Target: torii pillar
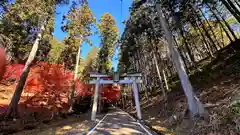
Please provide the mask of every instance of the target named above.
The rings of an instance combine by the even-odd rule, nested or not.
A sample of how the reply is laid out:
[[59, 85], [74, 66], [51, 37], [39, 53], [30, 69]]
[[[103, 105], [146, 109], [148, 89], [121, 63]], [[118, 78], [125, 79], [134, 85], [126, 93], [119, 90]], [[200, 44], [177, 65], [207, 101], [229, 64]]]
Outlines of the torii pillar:
[[94, 77], [98, 79], [90, 81], [90, 84], [95, 84], [94, 100], [92, 110], [91, 120], [93, 120], [93, 122], [96, 118], [97, 106], [98, 102], [99, 86], [102, 84], [132, 84], [132, 85], [136, 107], [137, 114], [138, 118], [138, 120], [142, 120], [142, 116], [140, 107], [139, 94], [138, 88], [137, 85], [138, 83], [142, 83], [142, 81], [143, 80], [139, 79], [142, 75], [138, 73], [136, 74], [125, 74], [121, 76], [121, 77], [125, 78], [121, 80], [104, 80], [100, 78], [109, 77], [113, 77], [110, 75], [102, 74], [90, 73], [90, 77]]

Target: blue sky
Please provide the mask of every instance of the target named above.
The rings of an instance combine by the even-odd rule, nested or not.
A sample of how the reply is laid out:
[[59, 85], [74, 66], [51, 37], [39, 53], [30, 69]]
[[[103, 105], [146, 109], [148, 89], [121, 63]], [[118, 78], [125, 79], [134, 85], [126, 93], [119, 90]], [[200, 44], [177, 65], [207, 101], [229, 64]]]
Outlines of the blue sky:
[[[122, 7], [121, 4], [121, 0], [88, 0], [89, 2], [89, 6], [94, 14], [97, 20], [99, 21], [100, 17], [105, 13], [108, 12], [113, 15], [117, 23], [118, 29], [119, 27], [120, 35], [121, 35], [124, 30], [124, 25], [125, 24], [121, 23], [129, 17], [129, 8], [133, 0], [123, 0]], [[63, 33], [61, 30], [61, 26], [62, 16], [68, 12], [69, 8], [69, 6], [60, 6], [62, 7], [57, 7], [57, 12], [55, 22], [55, 29], [54, 34], [58, 40], [63, 40], [67, 33]], [[84, 43], [82, 46], [82, 57], [85, 59], [88, 53], [91, 49], [92, 47]], [[93, 45], [99, 47], [100, 43], [100, 40], [99, 35], [95, 35], [95, 36], [90, 37], [91, 42], [92, 40]], [[117, 50], [113, 59], [113, 64], [115, 71], [117, 68], [117, 58], [118, 52]], [[121, 10], [121, 6], [122, 8], [122, 13]]]

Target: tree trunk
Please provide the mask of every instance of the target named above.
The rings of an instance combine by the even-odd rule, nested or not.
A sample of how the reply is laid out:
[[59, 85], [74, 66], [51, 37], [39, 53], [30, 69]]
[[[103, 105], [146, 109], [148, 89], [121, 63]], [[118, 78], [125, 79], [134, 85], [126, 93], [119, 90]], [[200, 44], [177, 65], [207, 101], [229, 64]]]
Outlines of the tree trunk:
[[162, 90], [164, 99], [166, 102], [167, 98], [166, 95], [166, 91], [164, 87], [163, 82], [160, 71], [158, 65], [158, 61], [157, 60], [154, 52], [152, 52], [153, 54], [153, 58], [157, 72], [159, 80], [160, 86]]
[[121, 94], [121, 99], [122, 103], [121, 107], [124, 109], [125, 108], [124, 101], [124, 96], [125, 95]]
[[165, 66], [166, 68], [165, 64], [166, 65], [164, 61], [163, 61], [159, 55], [159, 53], [157, 53], [158, 59], [156, 60], [160, 61], [161, 65], [160, 63], [161, 74], [162, 73], [165, 86], [165, 90], [168, 91], [169, 91], [169, 88], [167, 79], [166, 74], [164, 68]]
[[[151, 81], [152, 83], [150, 76], [149, 78], [150, 75], [149, 70], [151, 69], [148, 69], [147, 71], [146, 69], [147, 79], [148, 84], [147, 85], [150, 92], [151, 90]], [[150, 60], [148, 60], [149, 58], [149, 53], [147, 53], [147, 59], [146, 57], [147, 61], [147, 62], [146, 66], [151, 67], [150, 64]]]
[[[177, 43], [176, 37], [173, 37], [174, 40], [178, 50], [180, 53], [180, 55], [183, 60], [185, 67], [188, 67], [187, 63], [183, 54], [182, 55], [182, 51], [179, 49], [179, 45]], [[187, 71], [188, 73], [188, 69], [186, 69]]]
[[171, 55], [179, 76], [183, 88], [186, 96], [188, 100], [189, 109], [191, 113], [195, 116], [197, 115], [201, 115], [204, 113], [204, 109], [203, 106], [193, 91], [193, 90], [192, 86], [190, 82], [184, 66], [183, 61], [180, 56], [176, 49], [177, 48], [174, 48], [172, 41], [172, 35], [170, 31], [169, 31], [167, 27], [168, 27], [166, 22], [162, 15], [160, 4], [157, 3], [157, 10], [161, 25], [163, 29], [167, 39], [168, 43], [168, 47]]
[[23, 71], [21, 74], [20, 79], [17, 85], [14, 93], [8, 108], [5, 118], [8, 118], [12, 116], [12, 114], [17, 114], [17, 111], [18, 103], [20, 99], [25, 83], [27, 78], [30, 71], [30, 67], [37, 53], [39, 47], [39, 43], [42, 38], [42, 32], [45, 30], [46, 20], [45, 20], [42, 25], [41, 28], [40, 32], [39, 32], [35, 41], [32, 48], [26, 63], [25, 64]]
[[126, 86], [123, 90], [123, 95], [122, 93], [123, 98], [122, 96], [123, 100], [123, 109], [125, 109], [125, 105], [126, 97]]
[[[180, 20], [176, 19], [176, 25], [178, 28], [180, 32], [180, 34], [183, 39], [183, 45], [184, 43], [187, 50], [188, 56], [189, 54], [190, 59], [193, 64], [194, 65], [195, 65], [195, 61], [196, 62], [193, 54], [192, 53], [187, 41], [187, 40], [184, 34], [184, 29], [183, 31], [182, 25]], [[191, 63], [190, 64], [191, 66]]]
[[[148, 86], [147, 75], [146, 68], [144, 67], [141, 68], [144, 69], [143, 74], [144, 72], [143, 77], [143, 81], [145, 90], [148, 91]], [[142, 55], [143, 57], [144, 66], [148, 65], [147, 64], [147, 58], [146, 60], [147, 55], [146, 57], [146, 52]]]
[[167, 78], [165, 72], [165, 70], [163, 68], [162, 71], [161, 71], [163, 75], [164, 80], [167, 92], [168, 90], [169, 92], [169, 88]]
[[[222, 20], [230, 32], [234, 38], [236, 41], [237, 39], [237, 38], [234, 32], [230, 26], [223, 17], [222, 15], [221, 17], [221, 13], [218, 11], [217, 7], [215, 10], [217, 13], [218, 14], [219, 14]], [[210, 8], [210, 5], [209, 6]], [[214, 12], [214, 11], [213, 10], [213, 12]], [[217, 15], [216, 14], [216, 16], [217, 16]]]
[[[224, 26], [221, 22], [221, 20], [216, 14], [212, 8], [207, 2], [206, 4], [210, 10], [213, 14], [216, 19], [219, 23], [223, 29], [230, 41], [233, 42], [233, 41], [227, 30], [226, 30]], [[232, 34], [234, 38], [235, 40], [236, 38], [236, 37], [233, 31], [230, 29], [230, 31]], [[225, 24], [227, 23], [225, 23], [226, 21], [222, 18]], [[227, 25], [229, 24], [225, 25], [228, 27]]]
[[232, 8], [235, 12], [237, 15], [238, 13], [239, 18], [240, 16], [240, 11], [239, 10], [231, 0], [227, 0], [227, 1]]
[[136, 104], [135, 105], [134, 95], [133, 88], [131, 88], [132, 101], [132, 105], [135, 106]]
[[[220, 28], [221, 37], [221, 41], [225, 46], [224, 41], [223, 31], [228, 35], [226, 36], [229, 36], [228, 39], [229, 37], [230, 42], [232, 42], [232, 40], [230, 36], [228, 33], [226, 33], [228, 31], [224, 31], [223, 28], [224, 26], [221, 25]], [[223, 45], [222, 48], [224, 47]], [[221, 22], [220, 21], [220, 23], [221, 23]]]
[[133, 59], [133, 63], [132, 64], [134, 68], [133, 67], [134, 71], [132, 72], [137, 71], [137, 67], [135, 55], [134, 53], [132, 57]]
[[77, 80], [78, 76], [78, 69], [80, 60], [81, 46], [81, 42], [80, 40], [80, 45], [78, 49], [78, 52], [76, 58], [76, 62], [74, 76], [74, 80]]
[[[196, 61], [193, 53], [192, 52], [191, 48], [188, 43], [185, 44], [187, 51], [187, 52], [193, 65], [195, 66]], [[185, 38], [185, 40], [186, 40], [186, 39]], [[190, 65], [191, 65], [191, 64], [190, 63]]]
[[137, 51], [134, 56], [135, 56], [136, 66], [136, 71], [139, 72], [140, 71], [139, 67], [140, 67], [139, 59], [137, 53]]
[[[204, 43], [204, 46], [207, 51], [208, 53], [209, 51], [209, 55], [212, 57], [214, 57], [214, 56], [209, 44], [205, 38], [202, 32], [201, 31], [201, 30], [198, 25], [197, 22], [195, 26], [194, 22], [190, 22], [194, 29], [199, 35], [199, 32], [201, 36]], [[196, 29], [197, 27], [198, 29], [199, 30]]]
[[233, 1], [236, 3], [236, 6], [237, 4], [240, 9], [240, 2], [236, 0]]
[[[196, 11], [195, 13], [196, 15], [198, 20], [200, 23], [202, 27], [201, 27], [203, 30], [206, 36], [212, 44], [212, 45], [209, 44], [210, 49], [212, 49], [212, 46], [216, 47], [216, 45], [214, 41], [211, 37], [209, 33], [208, 32], [208, 31], [203, 23], [201, 19], [198, 15]], [[194, 10], [194, 9], [193, 8], [193, 10]], [[214, 50], [213, 49], [213, 51], [214, 51]]]
[[226, 0], [221, 0], [221, 1], [230, 12], [237, 20], [240, 24], [240, 16], [235, 12], [236, 11], [232, 9], [232, 8]]
[[213, 36], [215, 40], [214, 42], [218, 42], [217, 43], [217, 46], [215, 45], [214, 47], [216, 50], [217, 52], [218, 50], [218, 48], [217, 47], [218, 45], [218, 47], [222, 48], [221, 47], [214, 32], [211, 25], [208, 20], [205, 16], [200, 7], [199, 10], [204, 18], [204, 19], [207, 23]]
[[76, 86], [76, 82], [78, 77], [78, 70], [80, 57], [81, 49], [81, 42], [83, 41], [80, 41], [80, 46], [79, 44], [78, 52], [76, 58], [76, 62], [74, 76], [73, 84], [71, 93], [70, 97], [69, 102], [70, 107], [68, 111], [71, 112], [73, 112], [74, 99]]
[[[153, 74], [153, 73], [149, 71], [151, 73], [149, 73], [151, 81], [151, 89], [154, 90], [155, 86], [156, 82], [155, 84], [156, 79], [155, 78], [155, 74]], [[151, 70], [154, 65], [153, 61], [151, 60], [149, 60], [150, 64], [150, 68]], [[149, 53], [150, 58], [151, 56], [151, 54]]]
[[170, 66], [169, 61], [166, 61], [166, 69], [164, 70], [166, 70], [168, 74], [169, 75], [167, 76], [171, 78], [173, 74], [171, 68], [171, 64]]
[[[202, 22], [200, 17], [196, 14], [197, 17], [199, 22], [201, 23], [203, 30], [207, 37], [214, 47], [216, 47], [216, 45], [214, 41], [213, 40], [205, 27], [205, 26]], [[209, 47], [211, 47], [210, 45]], [[194, 10], [194, 9], [193, 8], [193, 10]]]
[[[139, 59], [139, 67], [140, 69], [144, 69], [143, 64], [144, 60], [143, 62], [142, 56], [144, 56], [140, 54], [141, 50], [138, 50], [137, 53], [137, 55]], [[144, 90], [147, 101], [148, 103], [149, 101], [148, 92], [144, 85], [142, 84], [140, 84], [142, 90]], [[143, 70], [139, 71], [143, 73]]]

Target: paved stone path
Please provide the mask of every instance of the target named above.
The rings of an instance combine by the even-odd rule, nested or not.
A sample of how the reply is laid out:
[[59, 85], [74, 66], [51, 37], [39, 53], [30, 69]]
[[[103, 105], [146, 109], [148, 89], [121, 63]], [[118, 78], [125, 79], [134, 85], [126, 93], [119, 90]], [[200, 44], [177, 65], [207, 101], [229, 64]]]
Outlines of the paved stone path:
[[132, 117], [127, 113], [119, 109], [114, 109], [105, 115], [92, 130], [87, 133], [87, 135], [154, 135], [146, 127], [139, 123]]

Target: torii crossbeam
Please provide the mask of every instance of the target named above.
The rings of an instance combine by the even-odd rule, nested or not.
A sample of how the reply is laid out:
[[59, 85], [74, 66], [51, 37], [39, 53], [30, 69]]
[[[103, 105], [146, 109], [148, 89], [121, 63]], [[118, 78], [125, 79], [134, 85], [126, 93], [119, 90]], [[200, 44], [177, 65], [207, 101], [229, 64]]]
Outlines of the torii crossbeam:
[[[92, 80], [88, 83], [91, 84], [95, 84], [94, 103], [93, 101], [92, 111], [91, 120], [95, 120], [96, 119], [96, 115], [98, 103], [99, 85], [104, 84], [132, 84], [132, 85], [134, 96], [136, 107], [137, 112], [138, 120], [142, 120], [141, 110], [140, 108], [139, 93], [137, 85], [138, 84], [142, 83], [141, 76], [142, 78], [142, 74], [140, 73], [126, 73], [121, 75], [121, 77], [118, 73], [114, 73], [113, 75], [102, 74], [98, 73], [94, 73], [90, 72], [90, 77], [93, 78], [97, 78], [94, 80]], [[103, 80], [103, 78], [107, 78], [105, 77], [114, 78], [111, 80]]]

